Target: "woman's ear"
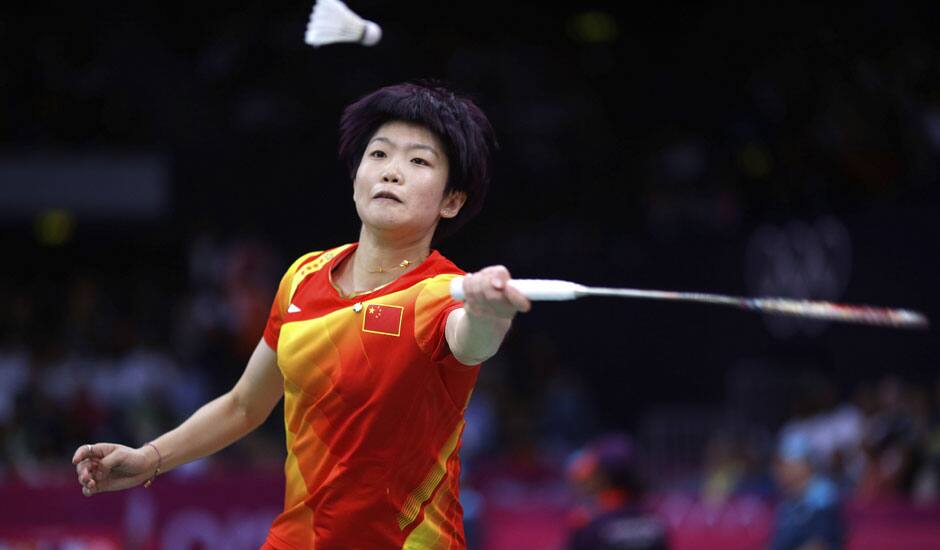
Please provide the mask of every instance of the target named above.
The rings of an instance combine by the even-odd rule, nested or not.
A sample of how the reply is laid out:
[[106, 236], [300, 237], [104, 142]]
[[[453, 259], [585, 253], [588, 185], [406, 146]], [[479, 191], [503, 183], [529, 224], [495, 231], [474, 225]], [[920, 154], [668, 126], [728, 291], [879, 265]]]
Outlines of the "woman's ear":
[[446, 194], [441, 204], [440, 212], [441, 218], [450, 219], [455, 217], [465, 203], [468, 195], [462, 191], [452, 190]]

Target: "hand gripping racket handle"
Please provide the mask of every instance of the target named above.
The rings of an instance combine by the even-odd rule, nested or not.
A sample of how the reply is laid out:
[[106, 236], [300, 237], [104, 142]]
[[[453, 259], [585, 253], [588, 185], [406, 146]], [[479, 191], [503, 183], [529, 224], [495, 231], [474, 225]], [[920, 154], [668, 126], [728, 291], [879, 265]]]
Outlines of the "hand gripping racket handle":
[[[511, 279], [508, 284], [523, 293], [528, 299], [536, 301], [562, 301], [573, 300], [583, 295], [588, 288], [579, 284], [561, 280], [537, 279]], [[465, 297], [463, 290], [463, 283], [464, 277], [457, 277], [451, 280], [450, 290], [453, 298], [463, 301]]]

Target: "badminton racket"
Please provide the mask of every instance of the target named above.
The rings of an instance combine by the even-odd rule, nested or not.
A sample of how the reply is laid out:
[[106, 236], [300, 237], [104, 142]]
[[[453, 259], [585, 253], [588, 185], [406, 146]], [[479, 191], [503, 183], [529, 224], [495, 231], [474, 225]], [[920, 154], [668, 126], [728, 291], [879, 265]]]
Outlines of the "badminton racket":
[[[533, 301], [566, 301], [591, 296], [601, 296], [695, 302], [722, 305], [766, 313], [907, 329], [926, 329], [929, 324], [928, 319], [921, 313], [909, 310], [796, 299], [772, 297], [751, 298], [707, 293], [614, 288], [590, 287], [563, 280], [537, 279], [511, 279], [508, 284]], [[458, 300], [464, 300], [463, 277], [456, 277], [451, 282], [451, 295]]]

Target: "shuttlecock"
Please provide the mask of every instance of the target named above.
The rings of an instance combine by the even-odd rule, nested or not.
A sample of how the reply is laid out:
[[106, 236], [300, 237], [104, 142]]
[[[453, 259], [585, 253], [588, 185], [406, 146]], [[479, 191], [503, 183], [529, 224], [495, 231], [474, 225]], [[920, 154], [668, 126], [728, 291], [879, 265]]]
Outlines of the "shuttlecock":
[[380, 41], [382, 34], [381, 28], [375, 23], [362, 18], [339, 0], [317, 0], [312, 10], [305, 34], [305, 42], [310, 45], [316, 47], [327, 44], [345, 42], [358, 43], [368, 46], [374, 45]]

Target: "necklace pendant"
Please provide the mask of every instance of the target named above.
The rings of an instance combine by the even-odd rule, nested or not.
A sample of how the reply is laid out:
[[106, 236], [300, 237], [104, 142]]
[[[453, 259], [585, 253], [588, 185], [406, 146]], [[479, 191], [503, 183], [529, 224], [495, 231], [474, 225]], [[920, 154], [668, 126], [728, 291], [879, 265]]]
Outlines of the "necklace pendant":
[[356, 302], [352, 307], [352, 308], [355, 313], [359, 313], [362, 311], [363, 307], [361, 302]]

